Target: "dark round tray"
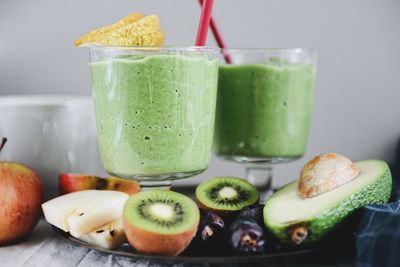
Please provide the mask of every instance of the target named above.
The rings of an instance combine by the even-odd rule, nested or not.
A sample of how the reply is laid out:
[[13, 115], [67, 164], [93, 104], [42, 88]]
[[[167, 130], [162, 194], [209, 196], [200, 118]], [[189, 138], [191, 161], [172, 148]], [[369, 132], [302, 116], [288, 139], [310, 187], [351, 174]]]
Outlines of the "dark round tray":
[[[226, 256], [195, 256], [183, 254], [175, 257], [169, 256], [162, 256], [142, 254], [136, 251], [128, 244], [124, 244], [117, 249], [111, 250], [102, 248], [82, 241], [71, 236], [67, 233], [54, 226], [52, 226], [54, 232], [63, 239], [74, 244], [105, 253], [130, 258], [133, 263], [138, 262], [143, 265], [143, 261], [147, 265], [164, 266], [179, 265], [179, 267], [188, 266], [227, 266], [231, 267], [236, 266], [255, 266], [286, 267], [294, 265], [298, 267], [308, 266], [353, 266], [355, 251], [355, 244], [351, 233], [346, 228], [347, 223], [344, 228], [342, 227], [336, 232], [331, 234], [331, 238], [329, 238], [312, 247], [302, 247], [294, 249], [289, 249], [270, 252], [263, 255], [239, 256], [232, 255]], [[173, 188], [173, 190], [187, 195], [193, 197], [194, 187], [189, 186]], [[357, 221], [351, 218], [350, 223]], [[353, 225], [350, 229], [354, 229]]]
[[241, 256], [192, 256], [182, 255], [173, 257], [169, 256], [161, 256], [141, 254], [136, 251], [128, 244], [124, 244], [117, 249], [111, 250], [102, 248], [82, 241], [71, 236], [67, 233], [53, 226], [53, 230], [57, 235], [74, 244], [105, 253], [107, 253], [132, 258], [132, 260], [142, 261], [146, 261], [152, 264], [164, 265], [179, 264], [186, 266], [243, 266], [256, 264], [258, 266], [281, 266], [289, 264], [295, 264], [298, 266], [309, 266], [309, 264], [319, 263], [326, 264], [326, 261], [333, 263], [337, 261], [337, 256], [333, 260], [332, 256], [337, 254], [330, 249], [329, 250], [321, 248], [304, 248], [291, 251], [277, 252], [273, 252], [263, 255]]

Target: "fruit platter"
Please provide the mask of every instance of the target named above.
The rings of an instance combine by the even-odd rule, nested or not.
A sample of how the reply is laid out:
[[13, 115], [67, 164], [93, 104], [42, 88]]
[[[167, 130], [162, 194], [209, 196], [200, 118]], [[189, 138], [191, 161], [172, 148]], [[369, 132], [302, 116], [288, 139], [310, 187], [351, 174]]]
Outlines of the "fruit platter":
[[344, 156], [334, 153], [326, 153], [318, 156], [308, 162], [301, 170], [298, 179], [277, 190], [261, 205], [257, 188], [241, 178], [223, 176], [210, 179], [199, 184], [195, 189], [182, 190], [148, 190], [142, 191], [136, 182], [115, 178], [102, 178], [78, 174], [62, 174], [59, 178], [60, 192], [64, 194], [46, 202], [42, 206], [45, 219], [52, 225], [55, 233], [74, 244], [108, 253], [130, 257], [160, 261], [217, 263], [270, 261], [295, 259], [304, 255], [351, 254], [354, 249], [351, 242], [357, 221], [355, 217], [357, 210], [367, 204], [388, 202], [391, 190], [391, 175], [387, 164], [379, 160], [368, 160], [353, 162]]

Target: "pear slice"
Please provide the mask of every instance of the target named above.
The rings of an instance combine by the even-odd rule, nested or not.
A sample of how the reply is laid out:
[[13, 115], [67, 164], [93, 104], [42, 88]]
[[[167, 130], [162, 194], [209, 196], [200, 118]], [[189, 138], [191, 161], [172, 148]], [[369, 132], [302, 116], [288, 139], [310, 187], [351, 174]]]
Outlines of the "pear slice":
[[49, 223], [59, 228], [77, 238], [119, 218], [121, 218], [124, 204], [130, 195], [125, 193], [116, 191], [85, 190], [64, 195], [53, 199], [42, 204], [42, 207], [45, 218]]
[[118, 219], [114, 221], [90, 232], [78, 238], [83, 241], [102, 248], [109, 249], [114, 249], [118, 247], [122, 244], [127, 241], [123, 228], [122, 219]]

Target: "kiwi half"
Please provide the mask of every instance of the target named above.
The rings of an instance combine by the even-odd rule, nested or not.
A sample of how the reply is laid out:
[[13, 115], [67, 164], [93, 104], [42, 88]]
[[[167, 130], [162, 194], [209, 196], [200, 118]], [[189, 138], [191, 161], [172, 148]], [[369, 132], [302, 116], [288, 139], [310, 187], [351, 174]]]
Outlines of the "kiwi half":
[[196, 189], [196, 198], [202, 206], [208, 209], [219, 212], [220, 211], [238, 211], [247, 206], [252, 205], [258, 201], [259, 195], [257, 188], [245, 180], [234, 177], [216, 177], [200, 184]]
[[195, 202], [185, 195], [171, 191], [159, 190], [153, 190], [149, 191], [143, 191], [129, 197], [124, 207], [123, 216], [124, 227], [127, 238], [129, 242], [134, 248], [140, 252], [148, 254], [165, 255], [177, 255], [187, 247], [195, 235], [198, 227], [200, 217], [198, 208]]

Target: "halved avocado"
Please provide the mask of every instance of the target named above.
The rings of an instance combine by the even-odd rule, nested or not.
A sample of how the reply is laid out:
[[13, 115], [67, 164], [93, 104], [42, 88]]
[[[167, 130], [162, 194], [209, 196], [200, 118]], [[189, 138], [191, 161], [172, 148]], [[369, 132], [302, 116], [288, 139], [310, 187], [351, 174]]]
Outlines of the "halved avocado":
[[334, 227], [357, 209], [367, 204], [380, 203], [387, 203], [390, 196], [392, 184], [392, 179], [389, 167], [384, 161], [378, 160], [367, 160], [356, 162], [361, 172], [358, 177], [332, 190], [311, 198], [301, 198], [298, 194], [298, 181], [291, 182], [276, 192], [266, 201], [264, 209], [264, 221], [267, 229], [282, 243], [290, 244], [311, 243], [319, 240], [332, 230]]

